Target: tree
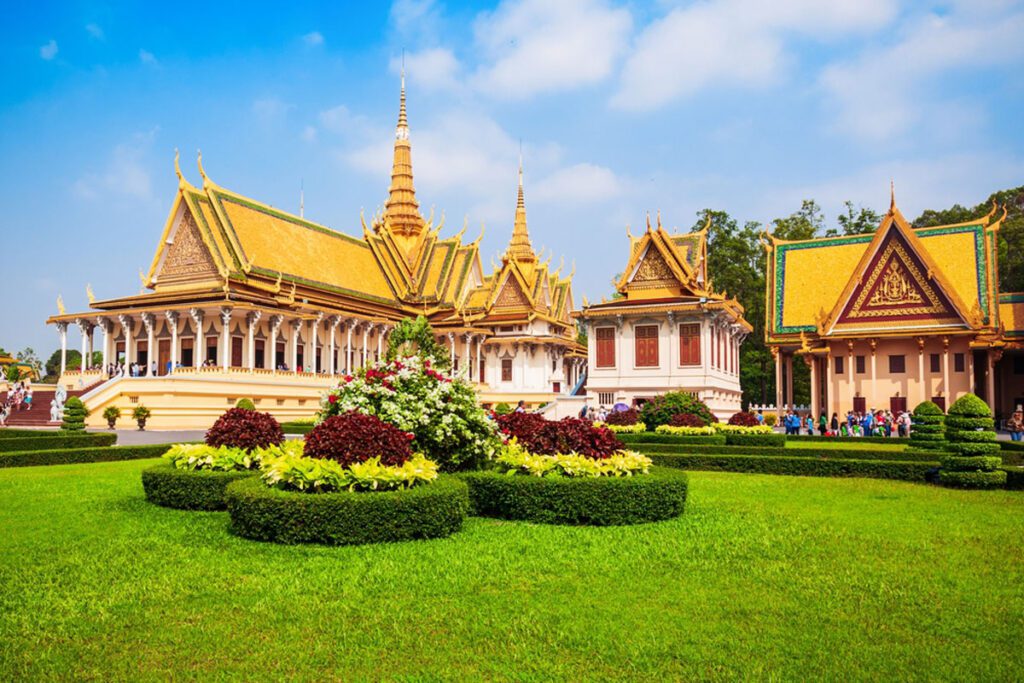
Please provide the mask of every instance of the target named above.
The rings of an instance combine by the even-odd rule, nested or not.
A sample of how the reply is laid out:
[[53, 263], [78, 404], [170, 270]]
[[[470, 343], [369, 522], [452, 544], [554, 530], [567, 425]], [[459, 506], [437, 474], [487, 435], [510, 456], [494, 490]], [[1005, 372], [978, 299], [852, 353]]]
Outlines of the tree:
[[[43, 367], [45, 370], [45, 376], [51, 378], [56, 379], [60, 373], [60, 362], [61, 352], [58, 348], [50, 356]], [[66, 368], [69, 370], [78, 370], [81, 366], [81, 355], [80, 351], [73, 349], [68, 349], [66, 356]], [[103, 352], [93, 351], [91, 366], [98, 366], [102, 365], [103, 359]]]
[[846, 213], [838, 215], [837, 219], [843, 235], [856, 235], [874, 232], [880, 224], [882, 217], [874, 210], [862, 206], [855, 210], [852, 201], [845, 201]]
[[785, 218], [777, 218], [772, 221], [772, 232], [777, 238], [785, 240], [805, 240], [821, 235], [824, 231], [825, 220], [823, 212], [814, 199], [802, 201], [801, 209]]
[[447, 367], [450, 361], [448, 352], [438, 343], [434, 332], [426, 317], [420, 315], [415, 319], [405, 318], [398, 322], [388, 339], [387, 359], [392, 360], [405, 355], [416, 354], [424, 358], [429, 358], [436, 366]]

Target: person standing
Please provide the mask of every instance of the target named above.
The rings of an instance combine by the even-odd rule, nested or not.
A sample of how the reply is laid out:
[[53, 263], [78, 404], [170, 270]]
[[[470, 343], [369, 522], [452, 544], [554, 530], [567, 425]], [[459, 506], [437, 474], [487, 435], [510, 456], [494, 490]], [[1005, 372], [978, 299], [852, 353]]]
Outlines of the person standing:
[[819, 419], [819, 432], [821, 436], [825, 436], [828, 428], [828, 421], [824, 412], [821, 412]]
[[1006, 426], [1012, 441], [1019, 442], [1024, 438], [1024, 412], [1019, 405], [1009, 420], [1007, 420]]

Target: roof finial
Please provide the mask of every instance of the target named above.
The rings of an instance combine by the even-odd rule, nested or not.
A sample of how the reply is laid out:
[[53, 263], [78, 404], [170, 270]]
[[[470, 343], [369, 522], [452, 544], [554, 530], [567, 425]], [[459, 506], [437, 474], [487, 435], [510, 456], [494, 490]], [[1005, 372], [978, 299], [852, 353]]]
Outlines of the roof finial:
[[404, 57], [404, 49], [403, 47], [402, 59], [401, 78], [400, 101], [400, 108], [398, 122], [395, 136], [399, 139], [408, 139], [408, 126], [406, 106], [405, 72]]
[[184, 180], [183, 175], [181, 171], [179, 162], [180, 154], [178, 148], [175, 148], [174, 165], [176, 175], [179, 181], [179, 185], [183, 184]]
[[646, 214], [646, 231], [649, 232], [651, 231], [651, 226], [649, 210]]
[[894, 181], [895, 180], [891, 179], [891, 195], [890, 212], [895, 211], [896, 207], [895, 194], [894, 185]]
[[202, 154], [200, 148], [197, 152], [197, 162], [198, 168], [202, 178], [203, 178], [204, 184], [208, 179], [203, 166], [202, 161]]

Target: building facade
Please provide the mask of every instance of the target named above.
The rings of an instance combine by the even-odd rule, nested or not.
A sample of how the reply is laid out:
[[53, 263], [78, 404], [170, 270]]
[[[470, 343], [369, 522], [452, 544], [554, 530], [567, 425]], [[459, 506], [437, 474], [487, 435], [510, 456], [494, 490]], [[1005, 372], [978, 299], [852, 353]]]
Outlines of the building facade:
[[[568, 394], [586, 359], [575, 338], [571, 276], [552, 269], [531, 250], [527, 229], [521, 167], [513, 235], [501, 267], [488, 276], [478, 256], [481, 237], [464, 243], [463, 232], [442, 238], [442, 226], [422, 216], [415, 193], [403, 76], [388, 198], [382, 210], [355, 237], [269, 206], [219, 186], [208, 177], [199, 158], [200, 188], [186, 181], [175, 158], [178, 188], [141, 294], [100, 301], [90, 296], [90, 310], [50, 317], [66, 350], [70, 325], [79, 329], [84, 358], [90, 358], [94, 345], [103, 352], [101, 368], [67, 368], [62, 360], [62, 383], [75, 387], [92, 387], [83, 397], [95, 417], [107, 405], [152, 407], [155, 427], [208, 425], [235, 397], [254, 396], [263, 408], [284, 417], [312, 414], [318, 394], [343, 376], [382, 357], [393, 325], [402, 318], [425, 315], [450, 352], [454, 370], [479, 385], [482, 402], [525, 399], [535, 405]], [[108, 375], [114, 363], [140, 366], [141, 376]]]
[[811, 409], [814, 414], [888, 409], [896, 413], [930, 399], [944, 408], [968, 391], [983, 397], [997, 415], [1005, 416], [1024, 401], [1024, 361], [1019, 346], [1024, 322], [1024, 295], [999, 292], [997, 237], [1002, 219], [995, 208], [987, 215], [963, 224], [914, 229], [901, 214], [894, 199], [875, 233], [791, 242], [768, 237], [766, 245], [768, 259], [766, 337], [776, 363], [777, 407], [793, 404], [793, 363], [805, 362], [811, 370]]
[[696, 394], [722, 420], [741, 410], [740, 367], [740, 346], [752, 328], [743, 316], [743, 307], [734, 299], [713, 291], [707, 272], [707, 228], [691, 234], [671, 234], [662, 228], [660, 215], [653, 230], [648, 219], [646, 232], [638, 238], [630, 234], [630, 256], [613, 299], [590, 305], [586, 301], [578, 317], [588, 333], [587, 394], [591, 406], [636, 405], [666, 391], [683, 390]]

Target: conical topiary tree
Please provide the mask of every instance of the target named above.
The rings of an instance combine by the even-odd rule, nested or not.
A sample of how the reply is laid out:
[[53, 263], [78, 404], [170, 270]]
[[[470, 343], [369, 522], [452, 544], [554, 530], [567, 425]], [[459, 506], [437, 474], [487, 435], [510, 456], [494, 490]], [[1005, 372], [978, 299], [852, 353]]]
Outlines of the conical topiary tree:
[[970, 393], [964, 395], [950, 406], [946, 420], [946, 436], [950, 443], [948, 447], [955, 455], [943, 457], [939, 480], [942, 485], [963, 488], [999, 488], [1005, 485], [1007, 476], [1005, 471], [998, 469], [1002, 462], [991, 412], [987, 404], [975, 395]]
[[61, 429], [68, 431], [83, 431], [85, 428], [85, 419], [88, 413], [82, 401], [77, 397], [72, 397], [67, 400], [64, 407], [63, 418]]
[[912, 447], [920, 449], [937, 450], [943, 450], [947, 447], [946, 440], [946, 429], [945, 425], [946, 417], [941, 408], [931, 401], [924, 401], [915, 408], [912, 415], [912, 423], [910, 439]]

